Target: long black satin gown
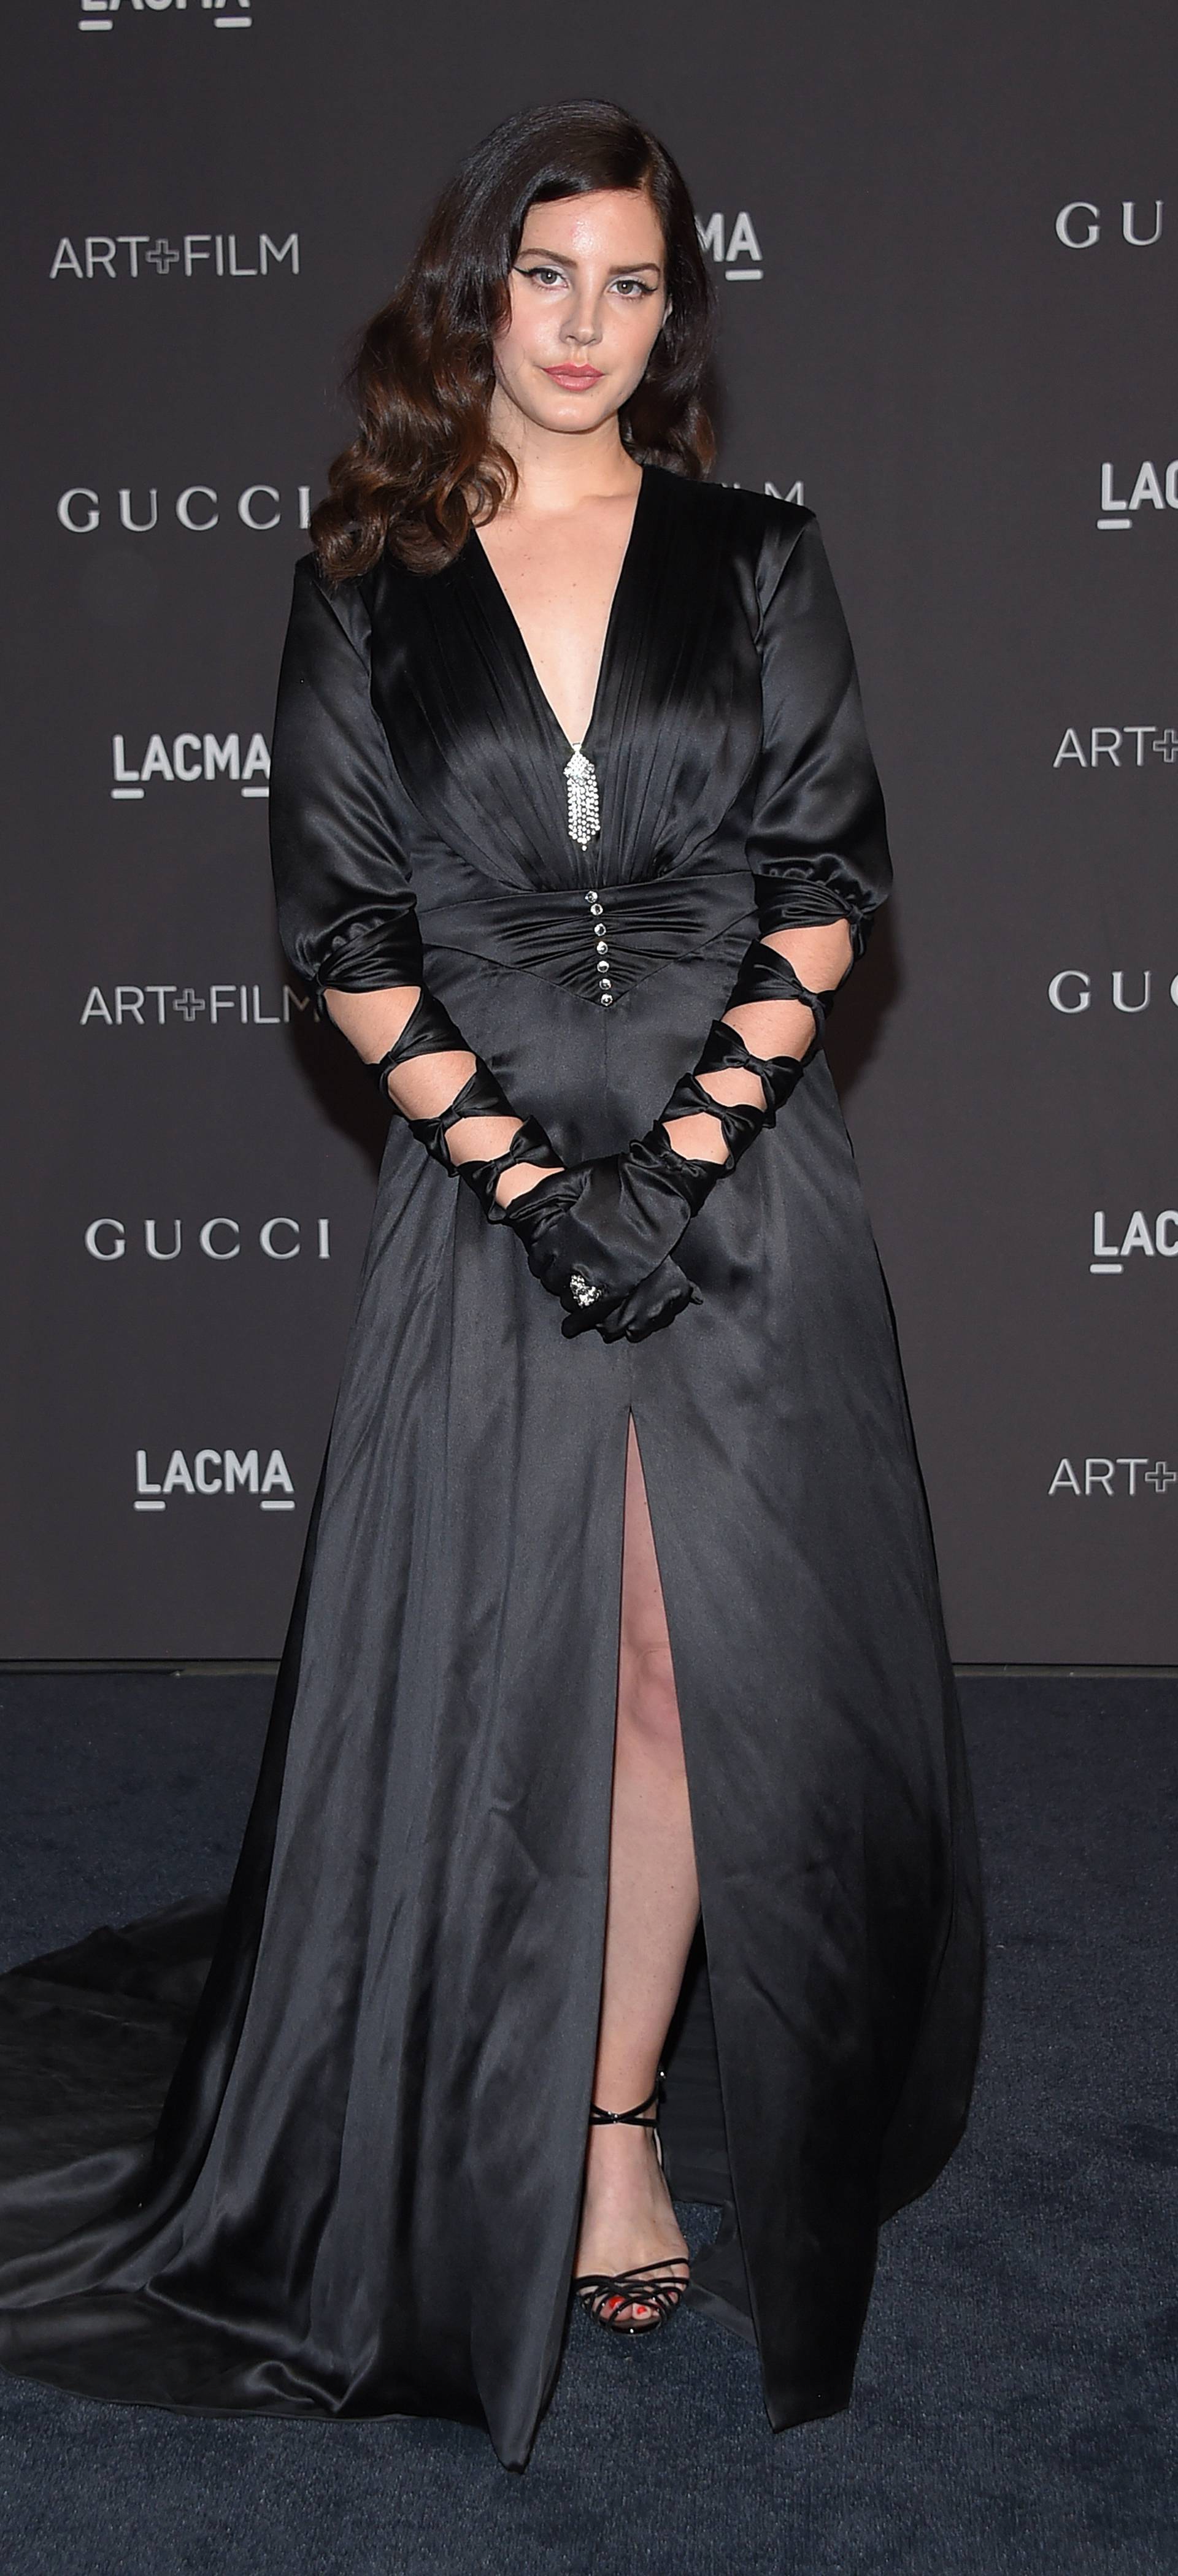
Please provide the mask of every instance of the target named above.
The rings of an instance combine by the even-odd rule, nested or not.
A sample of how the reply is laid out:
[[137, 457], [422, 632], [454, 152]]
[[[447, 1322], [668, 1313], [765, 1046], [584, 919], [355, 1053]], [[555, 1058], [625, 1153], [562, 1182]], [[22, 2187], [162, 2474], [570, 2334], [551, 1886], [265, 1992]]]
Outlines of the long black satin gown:
[[[698, 2261], [692, 2306], [757, 2341], [769, 2419], [778, 2429], [847, 2404], [882, 2217], [931, 2184], [964, 2128], [982, 1980], [976, 1844], [933, 1554], [889, 1306], [834, 1086], [819, 1052], [784, 1110], [693, 1220], [678, 1255], [703, 1298], [643, 1343], [569, 1340], [515, 1240], [394, 1121], [251, 1823], [206, 1983], [209, 1912], [196, 1906], [14, 1972], [0, 1985], [10, 2058], [0, 2211], [0, 2361], [64, 2389], [185, 2409], [318, 2416], [428, 2414], [484, 2424], [503, 2462], [524, 2465], [559, 2367], [577, 2223], [602, 1974], [628, 1416], [640, 1446], [673, 1651], [702, 1895], [702, 1941], [669, 2050], [665, 2136], [673, 2189], [726, 2204], [719, 2245]], [[316, 990], [396, 983], [419, 926], [429, 987], [566, 1160], [611, 1153], [645, 1132], [726, 1002], [768, 888], [776, 921], [850, 920], [858, 945], [891, 875], [845, 626], [810, 512], [645, 467], [585, 744], [601, 783], [601, 841], [583, 854], [567, 832], [563, 737], [479, 540], [430, 578], [392, 562], [331, 594], [300, 564], [275, 731], [272, 833], [285, 945]], [[602, 1007], [585, 890], [601, 887], [616, 998]]]

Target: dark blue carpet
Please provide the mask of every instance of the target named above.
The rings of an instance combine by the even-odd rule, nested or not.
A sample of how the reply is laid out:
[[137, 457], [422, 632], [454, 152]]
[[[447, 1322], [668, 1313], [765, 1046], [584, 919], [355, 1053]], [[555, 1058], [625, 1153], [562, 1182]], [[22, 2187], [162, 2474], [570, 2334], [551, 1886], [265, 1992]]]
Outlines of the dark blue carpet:
[[[526, 2475], [503, 2472], [483, 2437], [465, 2428], [412, 2421], [343, 2427], [190, 2420], [75, 2401], [0, 2378], [0, 2556], [6, 2576], [504, 2576], [1017, 2576], [1177, 2571], [1178, 2129], [1174, 2107], [1178, 1689], [1162, 1679], [970, 1679], [962, 1685], [987, 1864], [991, 1948], [987, 2034], [973, 2125], [937, 2190], [889, 2225], [851, 2413], [774, 2437], [766, 2425], [753, 2352], [692, 2316], [631, 2347], [575, 2318], [562, 2381]], [[224, 1886], [250, 1790], [269, 1686], [260, 1676], [0, 1675], [0, 1935], [4, 1965], [182, 1896]]]

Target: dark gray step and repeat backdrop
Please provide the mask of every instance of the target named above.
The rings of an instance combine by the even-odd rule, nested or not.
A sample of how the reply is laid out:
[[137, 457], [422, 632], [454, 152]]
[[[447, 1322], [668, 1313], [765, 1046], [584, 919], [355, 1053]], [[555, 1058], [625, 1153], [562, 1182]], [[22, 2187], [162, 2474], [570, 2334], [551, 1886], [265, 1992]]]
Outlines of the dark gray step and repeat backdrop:
[[1178, 1280], [1176, 821], [1178, 704], [1172, 645], [1178, 518], [1174, 306], [1178, 229], [1169, 9], [1001, 5], [629, 7], [411, 9], [357, 0], [40, 0], [10, 31], [27, 79], [9, 162], [19, 222], [5, 412], [8, 705], [8, 1524], [0, 1653], [25, 1658], [260, 1658], [280, 1646], [367, 1226], [382, 1120], [359, 1073], [282, 964], [272, 926], [266, 842], [269, 723], [293, 560], [344, 421], [336, 391], [350, 334], [388, 290], [453, 160], [506, 112], [544, 97], [615, 96], [662, 134], [685, 168], [722, 303], [721, 479], [801, 497], [818, 512], [851, 620], [893, 828], [898, 890], [830, 1037], [896, 1311], [960, 1660], [1178, 1662], [1178, 1421], [1170, 1356]]

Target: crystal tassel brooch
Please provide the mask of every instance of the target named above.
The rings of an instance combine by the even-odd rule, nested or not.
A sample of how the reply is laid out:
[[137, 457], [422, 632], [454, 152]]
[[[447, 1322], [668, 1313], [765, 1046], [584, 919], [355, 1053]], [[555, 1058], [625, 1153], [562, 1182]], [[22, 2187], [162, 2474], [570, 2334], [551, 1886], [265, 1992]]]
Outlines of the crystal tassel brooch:
[[600, 820], [597, 776], [593, 764], [578, 744], [573, 746], [570, 758], [564, 769], [568, 800], [568, 830], [571, 837], [583, 850], [598, 833]]

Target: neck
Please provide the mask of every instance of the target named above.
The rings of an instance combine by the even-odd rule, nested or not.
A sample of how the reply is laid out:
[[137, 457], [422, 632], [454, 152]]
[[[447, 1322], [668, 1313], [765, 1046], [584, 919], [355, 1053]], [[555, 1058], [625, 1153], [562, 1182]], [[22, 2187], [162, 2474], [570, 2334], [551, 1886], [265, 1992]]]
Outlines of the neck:
[[548, 431], [531, 420], [496, 387], [489, 411], [490, 434], [511, 455], [519, 480], [515, 506], [539, 513], [572, 511], [582, 502], [633, 493], [641, 478], [641, 469], [623, 446], [616, 413], [595, 429], [581, 432]]

